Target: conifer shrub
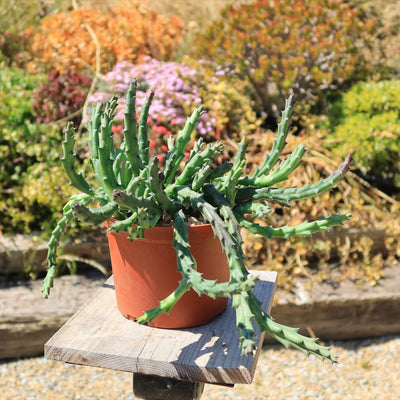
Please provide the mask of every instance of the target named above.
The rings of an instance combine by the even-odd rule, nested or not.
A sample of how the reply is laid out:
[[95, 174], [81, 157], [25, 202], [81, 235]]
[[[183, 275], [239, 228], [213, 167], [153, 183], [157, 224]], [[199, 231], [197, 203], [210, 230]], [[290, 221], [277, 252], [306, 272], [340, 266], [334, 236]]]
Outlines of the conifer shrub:
[[370, 46], [372, 33], [375, 24], [373, 20], [361, 20], [361, 13], [341, 0], [264, 0], [236, 7], [232, 5], [223, 10], [220, 19], [211, 23], [203, 34], [197, 38], [194, 54], [204, 57], [230, 69], [240, 77], [248, 79], [253, 88], [253, 94], [261, 110], [270, 115], [276, 114], [292, 89], [297, 101], [305, 99], [311, 104], [316, 102], [324, 91], [331, 90], [365, 75], [371, 68], [361, 49]]

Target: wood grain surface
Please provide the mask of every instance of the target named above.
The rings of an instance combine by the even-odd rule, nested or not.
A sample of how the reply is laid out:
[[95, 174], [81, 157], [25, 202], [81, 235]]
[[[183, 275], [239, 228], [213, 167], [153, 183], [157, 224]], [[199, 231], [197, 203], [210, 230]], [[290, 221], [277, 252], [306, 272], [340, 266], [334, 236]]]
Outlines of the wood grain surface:
[[[258, 356], [264, 336], [257, 331], [256, 341], [259, 345], [253, 357], [242, 355], [239, 346], [239, 334], [235, 328], [235, 312], [230, 303], [226, 311], [208, 324], [193, 328], [183, 329], [168, 329], [152, 328], [135, 323], [123, 317], [117, 310], [112, 276], [103, 285], [97, 292], [45, 345], [45, 358], [75, 364], [106, 368], [121, 371], [159, 376], [192, 381], [230, 385], [238, 383], [251, 383], [253, 378]], [[260, 280], [254, 289], [257, 297], [263, 302], [265, 310], [269, 312], [273, 296], [277, 274], [273, 272], [258, 271], [253, 273], [257, 274]]]

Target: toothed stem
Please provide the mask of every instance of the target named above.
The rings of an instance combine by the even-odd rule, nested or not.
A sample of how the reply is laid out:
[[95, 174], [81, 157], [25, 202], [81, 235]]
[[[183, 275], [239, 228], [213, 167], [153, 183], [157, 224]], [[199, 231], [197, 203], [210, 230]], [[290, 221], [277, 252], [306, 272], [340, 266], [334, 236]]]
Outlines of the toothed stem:
[[139, 118], [138, 139], [138, 152], [142, 168], [146, 167], [149, 162], [149, 150], [148, 127], [148, 122], [147, 122], [149, 114], [149, 109], [155, 93], [152, 89], [146, 97], [144, 105], [142, 106], [141, 113]]
[[129, 161], [131, 168], [133, 176], [139, 176], [140, 163], [138, 147], [137, 129], [136, 112], [136, 97], [137, 81], [135, 78], [130, 84], [128, 89], [124, 117], [124, 129], [123, 131], [124, 135], [125, 151], [126, 157]]
[[178, 270], [181, 273], [184, 280], [189, 283], [199, 296], [206, 295], [213, 298], [222, 297], [230, 297], [234, 294], [253, 289], [256, 281], [256, 278], [249, 279], [243, 282], [228, 282], [218, 283], [213, 280], [203, 279], [202, 273], [198, 272], [196, 262], [191, 253], [188, 234], [188, 229], [184, 218], [184, 214], [181, 209], [174, 217], [174, 236], [173, 247], [176, 249]]
[[263, 162], [261, 166], [257, 167], [252, 177], [253, 178], [268, 174], [278, 160], [286, 144], [286, 139], [288, 134], [289, 128], [289, 124], [292, 107], [293, 96], [292, 95], [285, 101], [285, 108], [282, 114], [281, 122], [278, 125], [278, 129], [277, 138], [273, 140], [273, 145], [270, 154], [266, 154]]
[[185, 156], [184, 152], [190, 141], [192, 132], [199, 123], [201, 115], [203, 115], [205, 111], [203, 106], [199, 106], [201, 107], [195, 109], [190, 117], [186, 121], [184, 128], [179, 132], [175, 144], [171, 148], [168, 153], [167, 158], [164, 169], [165, 183], [167, 185], [171, 184], [178, 169], [180, 164]]
[[224, 146], [220, 141], [216, 143], [208, 146], [202, 151], [196, 152], [190, 160], [186, 164], [181, 174], [176, 178], [175, 183], [177, 185], [181, 185], [186, 184], [192, 180], [195, 173], [200, 170], [201, 167], [206, 164], [210, 164], [215, 156], [221, 152]]
[[172, 308], [186, 292], [190, 290], [190, 286], [183, 278], [179, 283], [178, 287], [168, 296], [164, 299], [160, 301], [158, 306], [152, 309], [145, 311], [143, 315], [135, 319], [138, 324], [150, 323], [156, 318], [161, 315], [165, 313], [169, 313]]
[[267, 200], [280, 203], [288, 206], [292, 200], [300, 200], [316, 196], [330, 190], [343, 178], [349, 167], [352, 161], [351, 155], [349, 154], [338, 170], [333, 172], [330, 176], [314, 184], [310, 184], [303, 187], [295, 188], [282, 188], [278, 189], [269, 187], [265, 188], [251, 187], [239, 188], [237, 192], [236, 199], [237, 205], [238, 203], [250, 200]]
[[77, 201], [79, 201], [83, 204], [87, 204], [91, 201], [91, 197], [85, 194], [81, 194], [72, 197], [70, 201], [64, 206], [63, 211], [63, 216], [58, 222], [56, 226], [52, 232], [50, 239], [48, 243], [48, 249], [47, 256], [48, 266], [46, 276], [42, 282], [42, 287], [41, 291], [44, 298], [48, 298], [50, 290], [53, 286], [53, 282], [57, 272], [56, 260], [57, 256], [56, 249], [57, 251], [57, 245], [62, 235], [73, 218], [72, 204]]
[[90, 195], [94, 195], [94, 190], [87, 182], [83, 177], [81, 173], [77, 173], [75, 169], [75, 156], [74, 151], [75, 141], [74, 136], [75, 130], [73, 127], [72, 123], [69, 122], [65, 130], [65, 139], [63, 142], [63, 157], [61, 160], [66, 174], [70, 181], [70, 184], [80, 191], [86, 194]]
[[247, 144], [245, 138], [243, 138], [239, 145], [237, 153], [234, 159], [232, 168], [229, 173], [225, 178], [222, 184], [218, 185], [218, 190], [224, 194], [229, 204], [232, 205], [235, 203], [235, 199], [237, 191], [238, 182], [243, 172], [246, 163], [245, 154], [246, 156]]
[[239, 180], [239, 184], [245, 185], [264, 186], [262, 187], [270, 186], [274, 185], [287, 179], [292, 172], [300, 166], [302, 158], [306, 151], [304, 145], [299, 145], [301, 146], [296, 146], [294, 151], [289, 156], [285, 161], [282, 161], [282, 163], [267, 175], [258, 176], [254, 179], [248, 178], [244, 178]]
[[269, 226], [260, 226], [260, 225], [249, 221], [244, 217], [236, 213], [236, 217], [242, 227], [254, 234], [257, 234], [269, 238], [283, 238], [287, 239], [291, 237], [310, 236], [316, 232], [328, 230], [331, 227], [337, 225], [342, 225], [343, 222], [351, 218], [351, 214], [337, 215], [323, 219], [309, 222], [305, 222], [293, 227], [286, 226], [279, 228], [273, 228]]
[[119, 204], [113, 202], [107, 203], [104, 207], [92, 208], [88, 207], [79, 202], [74, 202], [71, 207], [72, 210], [75, 216], [82, 221], [88, 223], [95, 225], [99, 225], [110, 218], [116, 210]]
[[131, 215], [123, 220], [118, 220], [110, 223], [109, 226], [109, 232], [117, 233], [126, 232], [127, 232], [129, 228], [131, 228], [133, 224], [137, 221], [138, 216], [137, 213], [132, 213]]
[[263, 311], [261, 307], [261, 303], [255, 298], [254, 294], [250, 293], [249, 305], [255, 316], [255, 320], [261, 331], [264, 331], [273, 337], [287, 348], [291, 346], [301, 351], [307, 355], [312, 354], [322, 360], [326, 359], [332, 363], [337, 362], [337, 355], [330, 353], [330, 347], [322, 346], [315, 342], [319, 339], [311, 338], [298, 334], [298, 329], [285, 326], [274, 321], [273, 318]]
[[113, 190], [113, 199], [117, 204], [134, 212], [135, 212], [140, 208], [146, 208], [154, 212], [161, 213], [161, 209], [157, 205], [156, 203], [151, 200], [142, 197], [138, 197], [132, 194], [125, 193], [125, 192], [118, 189]]
[[120, 185], [117, 180], [113, 168], [114, 156], [115, 156], [112, 131], [113, 117], [113, 113], [117, 104], [117, 97], [114, 96], [109, 102], [107, 102], [105, 110], [101, 118], [101, 124], [98, 149], [99, 159], [98, 161], [104, 187], [108, 194], [111, 194], [113, 190], [120, 187]]
[[159, 162], [157, 157], [152, 157], [149, 164], [149, 169], [148, 178], [149, 186], [151, 190], [154, 194], [156, 200], [162, 209], [166, 211], [168, 214], [173, 215], [182, 206], [179, 202], [171, 200], [165, 192], [163, 187], [163, 183], [160, 178], [160, 172], [158, 166], [159, 166]]

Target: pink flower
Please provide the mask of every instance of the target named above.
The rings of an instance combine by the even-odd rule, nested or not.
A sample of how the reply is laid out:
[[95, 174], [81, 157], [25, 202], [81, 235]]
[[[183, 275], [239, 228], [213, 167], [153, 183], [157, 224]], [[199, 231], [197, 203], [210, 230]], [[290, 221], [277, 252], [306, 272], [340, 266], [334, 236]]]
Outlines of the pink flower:
[[111, 131], [112, 129], [112, 133], [117, 133], [122, 131], [123, 130], [123, 126], [121, 125], [116, 125], [118, 126], [113, 125]]
[[157, 125], [153, 126], [152, 130], [159, 134], [165, 134], [169, 131], [168, 130], [165, 126], [158, 126]]

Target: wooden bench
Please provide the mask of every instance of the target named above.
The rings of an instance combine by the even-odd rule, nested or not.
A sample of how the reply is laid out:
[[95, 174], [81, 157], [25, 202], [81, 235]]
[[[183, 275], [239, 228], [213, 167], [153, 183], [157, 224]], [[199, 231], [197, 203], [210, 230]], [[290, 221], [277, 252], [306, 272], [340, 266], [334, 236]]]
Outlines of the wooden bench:
[[[45, 358], [74, 364], [105, 368], [133, 373], [135, 397], [150, 400], [172, 399], [176, 400], [199, 399], [206, 383], [233, 387], [236, 384], [248, 384], [252, 382], [264, 334], [257, 331], [258, 346], [254, 356], [243, 356], [239, 347], [239, 335], [235, 328], [235, 312], [229, 303], [226, 311], [208, 324], [190, 329], [159, 329], [137, 324], [123, 317], [119, 312], [116, 306], [112, 276], [103, 285], [93, 297], [73, 315], [69, 321], [44, 345]], [[254, 290], [256, 295], [263, 303], [266, 311], [270, 311], [277, 276], [276, 272], [253, 271], [260, 279]]]

